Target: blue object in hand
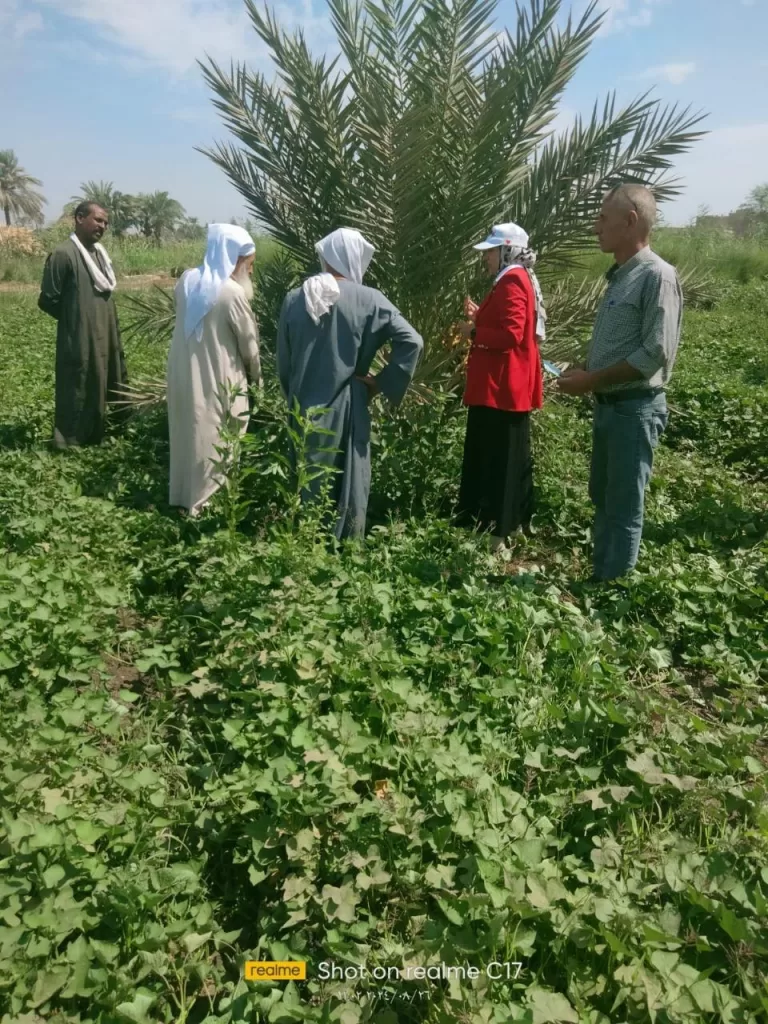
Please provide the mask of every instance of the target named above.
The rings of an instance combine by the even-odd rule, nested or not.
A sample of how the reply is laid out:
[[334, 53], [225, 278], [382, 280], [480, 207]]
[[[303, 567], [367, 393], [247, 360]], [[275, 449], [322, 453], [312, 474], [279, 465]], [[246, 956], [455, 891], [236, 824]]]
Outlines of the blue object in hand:
[[543, 360], [543, 366], [546, 371], [553, 375], [557, 377], [561, 376], [562, 372], [557, 366], [547, 360]]

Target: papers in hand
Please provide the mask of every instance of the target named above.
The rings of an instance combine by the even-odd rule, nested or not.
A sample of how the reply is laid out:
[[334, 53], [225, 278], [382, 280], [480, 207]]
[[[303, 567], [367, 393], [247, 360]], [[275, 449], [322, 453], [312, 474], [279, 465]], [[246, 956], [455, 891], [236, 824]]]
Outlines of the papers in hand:
[[545, 359], [542, 361], [544, 369], [549, 373], [556, 377], [561, 376], [563, 370], [555, 364]]

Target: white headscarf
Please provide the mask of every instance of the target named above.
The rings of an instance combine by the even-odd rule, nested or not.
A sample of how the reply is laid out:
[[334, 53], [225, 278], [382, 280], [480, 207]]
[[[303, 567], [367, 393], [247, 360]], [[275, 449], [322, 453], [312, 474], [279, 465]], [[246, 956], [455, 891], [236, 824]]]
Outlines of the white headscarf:
[[208, 228], [207, 247], [203, 265], [185, 273], [182, 283], [186, 301], [184, 328], [185, 337], [189, 338], [194, 333], [198, 341], [202, 339], [203, 320], [215, 303], [224, 284], [230, 278], [239, 258], [248, 256], [255, 252], [255, 245], [252, 238], [243, 228], [228, 224], [210, 224]]
[[536, 335], [541, 340], [545, 340], [547, 316], [543, 300], [543, 296], [539, 281], [533, 270], [537, 257], [536, 252], [529, 248], [529, 237], [523, 228], [513, 222], [504, 224], [494, 225], [490, 234], [485, 241], [473, 247], [479, 251], [497, 247], [501, 249], [501, 272], [495, 277], [494, 285], [513, 267], [519, 267], [526, 270], [534, 291], [536, 303]]
[[375, 249], [356, 229], [339, 228], [314, 245], [323, 266], [323, 272], [307, 279], [303, 285], [303, 289], [307, 311], [314, 322], [319, 323], [320, 319], [339, 298], [340, 292], [337, 282], [333, 274], [326, 272], [327, 268], [358, 284], [362, 284], [363, 277], [370, 263]]

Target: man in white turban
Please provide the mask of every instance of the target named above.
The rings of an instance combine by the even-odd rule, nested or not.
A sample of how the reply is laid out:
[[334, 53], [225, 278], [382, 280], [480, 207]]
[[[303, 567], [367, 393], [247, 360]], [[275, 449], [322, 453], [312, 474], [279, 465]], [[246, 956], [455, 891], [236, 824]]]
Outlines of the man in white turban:
[[[167, 395], [170, 447], [170, 505], [185, 508], [196, 516], [223, 482], [215, 464], [219, 458], [215, 447], [221, 444], [221, 434], [229, 416], [244, 433], [249, 420], [248, 384], [262, 385], [257, 326], [249, 304], [254, 294], [251, 276], [255, 255], [254, 241], [243, 228], [227, 224], [211, 224], [208, 229], [207, 249], [202, 266], [185, 272], [175, 288], [176, 322], [167, 365]], [[233, 387], [239, 394], [231, 398]]]
[[[370, 485], [370, 430], [369, 397], [380, 392], [396, 405], [404, 398], [423, 348], [422, 338], [383, 294], [361, 283], [375, 250], [358, 231], [340, 228], [315, 245], [323, 270], [287, 295], [280, 316], [276, 352], [279, 381], [291, 411], [296, 401], [303, 417], [312, 406], [327, 409], [314, 423], [330, 434], [312, 434], [308, 439], [308, 458], [311, 466], [325, 466], [338, 471], [331, 482], [337, 515], [336, 538], [361, 537], [364, 533]], [[376, 352], [386, 344], [392, 347], [388, 363], [375, 377], [368, 374]], [[304, 498], [316, 497], [326, 474], [318, 473]]]

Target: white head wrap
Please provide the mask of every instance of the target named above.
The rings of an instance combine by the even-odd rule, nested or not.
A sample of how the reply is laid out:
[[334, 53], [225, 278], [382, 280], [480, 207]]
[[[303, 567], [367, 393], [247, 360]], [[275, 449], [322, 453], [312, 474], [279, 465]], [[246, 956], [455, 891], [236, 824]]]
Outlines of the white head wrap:
[[315, 247], [323, 266], [323, 272], [307, 279], [303, 285], [303, 289], [307, 311], [314, 322], [319, 323], [320, 319], [339, 298], [340, 291], [336, 280], [332, 274], [327, 272], [327, 268], [358, 284], [362, 284], [363, 277], [370, 263], [375, 249], [356, 229], [339, 228], [317, 243]]
[[494, 285], [513, 267], [519, 267], [525, 269], [530, 279], [535, 294], [537, 323], [536, 334], [541, 341], [546, 338], [546, 321], [547, 317], [540, 285], [537, 277], [533, 270], [538, 255], [529, 247], [529, 237], [523, 228], [513, 222], [493, 226], [490, 235], [481, 243], [474, 246], [475, 250], [485, 250], [497, 247], [501, 249], [501, 270], [495, 279]]
[[249, 256], [255, 252], [255, 245], [252, 238], [243, 228], [228, 224], [209, 224], [206, 253], [202, 266], [186, 272], [182, 283], [186, 301], [184, 328], [185, 337], [189, 338], [194, 333], [199, 342], [202, 337], [203, 320], [215, 303], [223, 286], [232, 274], [239, 258]]

